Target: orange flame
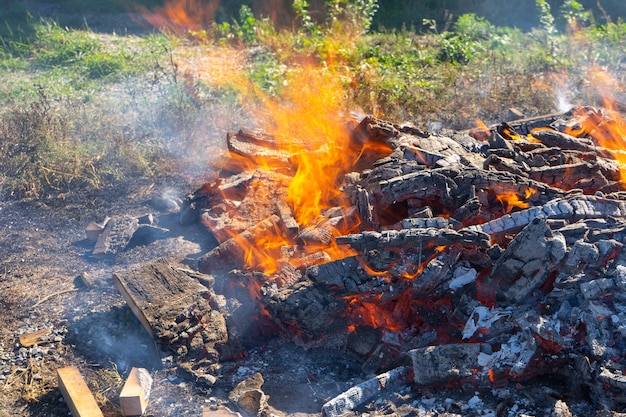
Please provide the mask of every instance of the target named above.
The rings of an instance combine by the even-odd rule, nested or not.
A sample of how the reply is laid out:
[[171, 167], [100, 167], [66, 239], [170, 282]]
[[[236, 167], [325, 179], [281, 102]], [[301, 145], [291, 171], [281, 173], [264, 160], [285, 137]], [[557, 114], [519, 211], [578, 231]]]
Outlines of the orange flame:
[[[350, 199], [340, 190], [345, 174], [351, 170], [361, 157], [391, 153], [391, 149], [383, 145], [354, 141], [347, 123], [354, 123], [346, 114], [352, 109], [344, 86], [351, 81], [351, 76], [337, 57], [348, 44], [354, 44], [356, 37], [344, 39], [347, 35], [337, 34], [343, 38], [328, 42], [323, 65], [314, 65], [309, 59], [297, 66], [298, 54], [293, 52], [289, 71], [285, 73], [278, 99], [261, 92], [246, 73], [245, 52], [219, 47], [206, 48], [202, 56], [192, 56], [189, 51], [183, 56], [176, 56], [177, 63], [191, 80], [198, 79], [212, 86], [226, 87], [237, 93], [262, 129], [272, 137], [268, 155], [259, 154], [242, 156], [232, 152], [226, 168], [235, 171], [278, 173], [289, 180], [284, 183], [279, 181], [275, 184], [280, 190], [265, 194], [260, 190], [255, 190], [254, 198], [258, 201], [259, 208], [251, 208], [256, 220], [266, 218], [270, 213], [262, 214], [268, 206], [272, 212], [276, 200], [281, 199], [287, 204], [300, 228], [314, 225], [324, 220], [323, 211], [335, 207], [351, 207]], [[241, 230], [230, 229], [230, 233], [241, 248], [243, 260], [247, 268], [273, 275], [290, 263], [290, 256], [282, 249], [297, 246], [294, 237], [274, 226], [257, 236], [237, 237]], [[218, 1], [204, 3], [200, 0], [169, 0], [164, 7], [151, 12], [143, 12], [146, 20], [165, 30], [181, 33], [200, 29], [213, 20]], [[335, 260], [354, 255], [354, 251], [336, 245], [331, 237], [352, 232], [358, 224], [357, 218], [356, 226], [354, 221], [346, 221], [327, 229], [331, 235], [330, 244], [320, 246], [311, 244], [304, 249], [299, 249], [299, 257], [321, 251], [326, 255], [314, 259]]]
[[167, 32], [172, 32], [180, 35], [185, 34], [191, 31], [198, 31], [208, 24], [214, 21], [215, 13], [220, 4], [220, 0], [212, 0], [208, 2], [200, 0], [168, 0], [163, 7], [159, 7], [152, 11], [149, 10], [143, 6], [138, 6], [139, 11], [145, 20], [160, 30]]
[[620, 173], [622, 182], [626, 181], [626, 129], [626, 121], [618, 109], [619, 102], [614, 94], [622, 89], [619, 85], [606, 71], [596, 68], [589, 71], [591, 83], [593, 84], [601, 96], [605, 114], [589, 112], [582, 108], [576, 108], [572, 109], [574, 116], [578, 119], [581, 128], [568, 130], [566, 133], [576, 136], [585, 134], [592, 138], [598, 146], [605, 148], [609, 151], [620, 165]]
[[[348, 309], [355, 321], [360, 322], [365, 325], [375, 328], [383, 328], [388, 330], [397, 331], [401, 330], [400, 324], [392, 317], [392, 313], [386, 309], [380, 306], [382, 294], [371, 296], [369, 300], [364, 296], [356, 294], [343, 297], [348, 303]], [[350, 328], [354, 329], [353, 324]]]
[[[504, 213], [509, 213], [515, 208], [525, 209], [529, 207], [529, 203], [521, 199], [515, 192], [511, 191], [508, 191], [500, 193], [495, 198], [502, 204]], [[537, 192], [537, 190], [532, 188], [528, 188], [525, 192], [524, 199], [528, 200], [529, 198]]]

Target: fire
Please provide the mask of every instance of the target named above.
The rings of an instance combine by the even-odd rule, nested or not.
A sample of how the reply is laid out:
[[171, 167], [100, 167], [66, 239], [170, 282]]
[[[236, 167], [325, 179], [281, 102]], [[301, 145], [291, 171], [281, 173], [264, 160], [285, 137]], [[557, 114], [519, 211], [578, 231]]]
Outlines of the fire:
[[491, 132], [489, 128], [481, 119], [477, 118], [475, 120], [476, 129], [477, 133], [481, 133], [480, 134], [475, 136], [481, 140], [486, 141], [489, 139]]
[[608, 150], [620, 165], [620, 171], [622, 182], [626, 180], [626, 129], [626, 121], [618, 109], [618, 101], [615, 97], [614, 92], [621, 90], [620, 86], [607, 72], [597, 68], [594, 68], [589, 71], [589, 75], [591, 82], [595, 87], [602, 98], [603, 106], [606, 114], [588, 112], [583, 108], [576, 108], [572, 109], [574, 116], [578, 119], [580, 126], [573, 127], [565, 132], [574, 136], [579, 136], [585, 134], [592, 138], [597, 145]]
[[[521, 199], [515, 192], [511, 191], [508, 191], [497, 194], [496, 199], [502, 204], [504, 213], [509, 213], [515, 208], [525, 209], [529, 207], [529, 203]], [[525, 192], [524, 199], [528, 200], [528, 199], [538, 191], [529, 187]]]
[[287, 202], [292, 206], [296, 220], [303, 225], [309, 225], [318, 218], [322, 210], [334, 206], [342, 194], [339, 186], [343, 176], [355, 163], [359, 155], [350, 153], [350, 135], [345, 122], [345, 112], [347, 105], [344, 88], [339, 74], [331, 69], [319, 68], [307, 62], [299, 71], [295, 72], [286, 80], [289, 85], [282, 100], [273, 100], [265, 98], [265, 106], [270, 116], [264, 128], [277, 138], [279, 147], [292, 155], [297, 166], [296, 173], [288, 188]]
[[[290, 69], [284, 75], [281, 89], [275, 98], [261, 91], [246, 72], [246, 54], [242, 49], [211, 46], [200, 56], [193, 56], [188, 52], [174, 57], [177, 65], [190, 80], [198, 79], [210, 86], [223, 87], [235, 92], [262, 132], [268, 135], [268, 154], [254, 153], [241, 155], [231, 148], [229, 159], [221, 165], [230, 172], [267, 173], [261, 182], [271, 175], [282, 178], [270, 184], [277, 189], [270, 192], [254, 188], [254, 183], [248, 186], [248, 191], [259, 204], [249, 204], [245, 213], [253, 223], [263, 221], [276, 210], [277, 200], [284, 202], [301, 230], [328, 221], [324, 213], [330, 209], [351, 207], [351, 203], [341, 188], [344, 177], [363, 158], [389, 154], [392, 150], [383, 144], [361, 143], [353, 138], [350, 124], [354, 125], [354, 120], [348, 116], [353, 107], [345, 87], [353, 80], [339, 57], [347, 45], [354, 44], [357, 37], [347, 38], [347, 34], [338, 33], [337, 38], [328, 43], [323, 62], [316, 62], [294, 51], [290, 53]], [[339, 259], [356, 254], [351, 250], [337, 247], [332, 237], [353, 232], [361, 220], [346, 220], [323, 230], [330, 235], [329, 243], [322, 245], [303, 242], [274, 223], [244, 236], [240, 227], [225, 228], [224, 232], [234, 239], [240, 249], [239, 254], [247, 269], [272, 275], [291, 265], [305, 267], [310, 255], [321, 262]], [[170, 0], [163, 7], [150, 12], [144, 9], [143, 14], [147, 21], [164, 30], [180, 34], [203, 29], [208, 23], [213, 23], [219, 1], [202, 2], [198, 0]], [[250, 198], [250, 194], [239, 199], [224, 195], [222, 199], [232, 201], [230, 210], [238, 210], [241, 199]], [[297, 247], [297, 255], [287, 249]], [[320, 251], [325, 255], [315, 257]]]
[[151, 11], [142, 6], [138, 6], [139, 11], [147, 22], [163, 31], [175, 33], [181, 35], [185, 34], [191, 31], [199, 31], [209, 23], [214, 22], [215, 13], [220, 4], [220, 0], [213, 0], [207, 3], [200, 0], [171, 0], [166, 2], [164, 6]]
[[[352, 295], [344, 297], [348, 304], [348, 309], [349, 313], [356, 321], [373, 328], [381, 328], [394, 331], [401, 331], [401, 326], [393, 316], [381, 303], [382, 294], [369, 297], [358, 295]], [[355, 329], [352, 324], [350, 328]]]

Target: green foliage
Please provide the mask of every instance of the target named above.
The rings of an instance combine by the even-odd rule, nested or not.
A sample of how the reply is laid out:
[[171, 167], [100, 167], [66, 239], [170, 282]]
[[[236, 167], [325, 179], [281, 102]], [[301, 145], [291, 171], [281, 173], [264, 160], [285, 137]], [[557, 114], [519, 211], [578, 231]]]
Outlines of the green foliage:
[[368, 33], [378, 8], [378, 0], [324, 0], [326, 6], [328, 17], [329, 27], [333, 27], [339, 24], [353, 28], [362, 33]]
[[242, 5], [239, 14], [239, 20], [235, 20], [232, 27], [237, 39], [249, 44], [254, 44], [258, 39], [257, 30], [258, 23], [250, 7], [246, 5]]
[[565, 0], [559, 9], [561, 18], [565, 21], [566, 26], [575, 30], [579, 29], [583, 27], [587, 27], [591, 25], [592, 17], [590, 12], [585, 10], [583, 5], [579, 2], [575, 0]]
[[494, 36], [498, 36], [496, 27], [491, 23], [487, 21], [484, 17], [479, 17], [472, 13], [460, 15], [452, 27], [455, 33], [464, 38], [475, 41], [488, 40]]
[[536, 8], [539, 18], [540, 25], [540, 29], [549, 35], [553, 35], [557, 33], [557, 30], [555, 24], [555, 20], [551, 12], [550, 4], [545, 0], [535, 0], [535, 4]]
[[443, 62], [447, 62], [465, 64], [469, 63], [481, 49], [480, 43], [454, 33], [446, 32], [439, 39], [440, 46], [437, 58]]
[[249, 75], [256, 86], [270, 95], [277, 95], [283, 86], [283, 82], [287, 68], [286, 64], [282, 64], [276, 56], [276, 55], [266, 50], [262, 50], [253, 57], [253, 65]]
[[317, 38], [321, 37], [322, 31], [320, 26], [314, 22], [309, 12], [309, 8], [310, 6], [307, 0], [293, 0], [292, 5], [293, 10], [297, 18], [300, 22], [301, 27], [309, 36], [313, 36]]

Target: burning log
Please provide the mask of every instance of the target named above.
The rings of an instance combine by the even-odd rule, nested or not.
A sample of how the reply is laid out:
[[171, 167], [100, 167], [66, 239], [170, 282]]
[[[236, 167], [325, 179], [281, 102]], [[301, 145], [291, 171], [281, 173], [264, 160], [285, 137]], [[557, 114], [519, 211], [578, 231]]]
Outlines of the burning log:
[[102, 417], [104, 416], [78, 369], [73, 366], [60, 368], [57, 371], [57, 376], [59, 388], [73, 416], [80, 417]]
[[288, 161], [291, 155], [287, 152], [277, 149], [273, 138], [259, 131], [246, 130], [242, 129], [238, 133], [228, 132], [227, 137], [227, 144], [230, 152], [250, 160], [261, 159], [272, 164], [279, 165], [288, 165]]
[[199, 262], [199, 268], [202, 273], [211, 273], [212, 271], [226, 267], [233, 268], [242, 267], [244, 262], [246, 253], [255, 247], [255, 240], [278, 229], [280, 218], [274, 214], [246, 230], [238, 235], [227, 240], [209, 252], [202, 256]]

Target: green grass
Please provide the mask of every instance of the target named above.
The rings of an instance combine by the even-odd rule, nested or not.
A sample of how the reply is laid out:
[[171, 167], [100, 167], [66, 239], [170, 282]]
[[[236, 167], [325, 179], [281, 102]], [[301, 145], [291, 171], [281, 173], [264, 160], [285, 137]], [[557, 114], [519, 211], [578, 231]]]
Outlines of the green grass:
[[[224, 58], [225, 73], [242, 73], [260, 91], [279, 99], [286, 88], [294, 88], [284, 80], [305, 61], [317, 63], [324, 71], [335, 71], [344, 81], [346, 95], [354, 108], [396, 121], [408, 121], [428, 128], [438, 126], [460, 129], [471, 127], [477, 117], [488, 123], [501, 120], [509, 107], [517, 107], [529, 116], [556, 111], [556, 90], [560, 83], [567, 85], [567, 99], [583, 104], [597, 104], [597, 98], [590, 88], [588, 68], [601, 67], [614, 75], [619, 86], [625, 75], [621, 65], [626, 58], [626, 25], [618, 21], [600, 25], [592, 22], [575, 34], [553, 28], [547, 8], [539, 26], [527, 33], [510, 27], [499, 27], [473, 14], [462, 15], [443, 32], [431, 21], [421, 32], [405, 29], [366, 32], [373, 11], [354, 7], [331, 15], [325, 19], [313, 19], [305, 2], [299, 1], [299, 26], [283, 30], [245, 8], [235, 19], [206, 27], [204, 31], [179, 36], [155, 34], [119, 36], [64, 26], [55, 21], [28, 17], [0, 33], [0, 100], [0, 195], [17, 198], [53, 195], [77, 187], [100, 187], [128, 177], [204, 172], [220, 151], [226, 131], [254, 123], [248, 109], [249, 97], [242, 97], [242, 86], [234, 82], [210, 82], [211, 72], [203, 67], [202, 55], [218, 47], [244, 59], [232, 62]], [[16, 4], [0, 16], [28, 14]], [[122, 2], [111, 2], [101, 13], [115, 12]], [[70, 0], [58, 0], [65, 5], [82, 7]]]

